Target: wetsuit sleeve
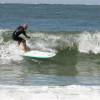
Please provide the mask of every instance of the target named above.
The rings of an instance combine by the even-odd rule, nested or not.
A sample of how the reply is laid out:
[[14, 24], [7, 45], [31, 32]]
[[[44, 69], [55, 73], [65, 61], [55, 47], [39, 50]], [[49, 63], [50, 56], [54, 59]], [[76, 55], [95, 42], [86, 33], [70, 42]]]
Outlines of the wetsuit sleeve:
[[23, 31], [23, 35], [27, 38], [31, 38], [26, 34], [26, 31]]

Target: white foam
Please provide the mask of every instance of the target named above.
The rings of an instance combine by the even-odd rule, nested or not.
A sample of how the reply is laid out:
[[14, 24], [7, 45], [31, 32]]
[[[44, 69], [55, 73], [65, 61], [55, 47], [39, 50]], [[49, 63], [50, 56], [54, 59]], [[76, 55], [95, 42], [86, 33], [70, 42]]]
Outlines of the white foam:
[[31, 38], [28, 42], [28, 39], [27, 42], [28, 46], [32, 48], [33, 49], [41, 50], [46, 51], [46, 50], [50, 51], [57, 52], [55, 48], [57, 46], [56, 39], [57, 41], [60, 37], [53, 34], [39, 33], [33, 33], [32, 35], [31, 33]]
[[1, 61], [2, 64], [9, 63], [12, 61], [18, 61], [22, 60], [22, 57], [20, 56], [20, 52], [16, 43], [15, 42], [13, 43], [10, 41], [1, 45], [0, 46], [1, 46], [0, 49], [0, 59], [2, 62]]
[[100, 98], [100, 86], [82, 86], [78, 85], [64, 86], [5, 86], [1, 85], [0, 88], [0, 100], [99, 100]]
[[3, 33], [7, 32], [9, 30], [5, 29], [0, 29], [0, 44], [3, 43], [4, 38], [2, 37]]
[[96, 53], [94, 54], [100, 53], [100, 33], [98, 32], [93, 34], [86, 32], [85, 34], [85, 32], [82, 34], [80, 34], [79, 43], [79, 48], [78, 48], [80, 52], [89, 53], [89, 52]]
[[0, 34], [2, 34], [2, 33], [10, 30], [7, 29], [0, 29]]
[[30, 45], [34, 47], [32, 48], [44, 49], [51, 48], [56, 51], [56, 47], [58, 49], [65, 49], [69, 47], [72, 48], [74, 48], [74, 46], [77, 46], [78, 51], [80, 52], [87, 53], [91, 53], [89, 52], [97, 54], [100, 53], [100, 33], [98, 32], [93, 33], [89, 32], [82, 32], [84, 33], [72, 34], [52, 34], [40, 33], [36, 33], [32, 34], [33, 39], [31, 40], [33, 41], [28, 44], [32, 44]]

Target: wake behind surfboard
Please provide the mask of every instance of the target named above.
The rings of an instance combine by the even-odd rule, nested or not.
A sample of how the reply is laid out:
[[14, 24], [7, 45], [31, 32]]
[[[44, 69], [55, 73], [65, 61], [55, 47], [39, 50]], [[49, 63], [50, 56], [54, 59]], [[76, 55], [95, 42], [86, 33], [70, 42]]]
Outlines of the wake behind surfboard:
[[45, 51], [34, 50], [30, 50], [32, 51], [29, 51], [23, 54], [23, 56], [32, 58], [36, 58], [41, 59], [39, 58], [44, 59], [53, 57], [57, 54], [55, 52]]

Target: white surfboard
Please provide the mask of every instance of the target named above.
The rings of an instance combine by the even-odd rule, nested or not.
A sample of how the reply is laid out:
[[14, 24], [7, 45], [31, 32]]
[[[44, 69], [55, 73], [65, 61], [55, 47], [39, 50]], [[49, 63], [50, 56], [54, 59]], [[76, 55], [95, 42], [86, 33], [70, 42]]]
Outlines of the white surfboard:
[[42, 58], [42, 59], [46, 58], [50, 58], [55, 56], [57, 54], [55, 52], [45, 51], [34, 50], [30, 50], [32, 51], [29, 51], [23, 54], [23, 56], [33, 58]]

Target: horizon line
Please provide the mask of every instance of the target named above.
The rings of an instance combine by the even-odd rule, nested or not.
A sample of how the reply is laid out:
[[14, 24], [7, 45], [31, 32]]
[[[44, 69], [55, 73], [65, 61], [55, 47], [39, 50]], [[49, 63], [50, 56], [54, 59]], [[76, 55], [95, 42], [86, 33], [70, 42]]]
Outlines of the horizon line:
[[37, 5], [91, 5], [89, 6], [93, 5], [96, 6], [94, 5], [100, 6], [100, 4], [85, 4], [77, 3], [79, 4], [74, 3], [70, 4], [72, 3], [67, 4], [61, 3], [18, 3], [20, 2], [16, 3], [13, 3], [9, 2], [11, 3], [5, 2], [0, 2], [0, 4], [24, 4]]

